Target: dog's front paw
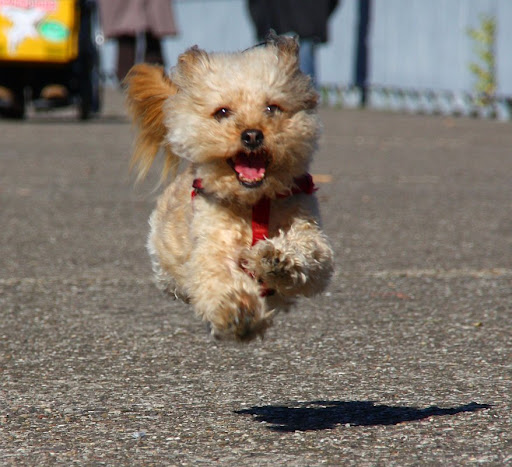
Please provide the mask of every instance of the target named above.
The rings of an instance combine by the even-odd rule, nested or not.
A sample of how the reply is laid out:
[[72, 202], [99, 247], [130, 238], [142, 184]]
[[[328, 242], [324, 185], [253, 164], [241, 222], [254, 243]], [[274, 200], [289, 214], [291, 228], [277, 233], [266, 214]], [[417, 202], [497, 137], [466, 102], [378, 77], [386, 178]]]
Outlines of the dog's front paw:
[[254, 278], [267, 287], [274, 289], [282, 290], [291, 289], [303, 285], [306, 281], [306, 276], [304, 272], [304, 259], [294, 251], [278, 247], [269, 240], [259, 242], [251, 248], [243, 251], [241, 255], [241, 264]]
[[239, 341], [250, 341], [257, 337], [263, 337], [265, 330], [272, 325], [272, 321], [273, 313], [266, 310], [260, 297], [244, 292], [237, 292], [230, 295], [210, 320], [212, 336], [219, 339], [233, 338]]

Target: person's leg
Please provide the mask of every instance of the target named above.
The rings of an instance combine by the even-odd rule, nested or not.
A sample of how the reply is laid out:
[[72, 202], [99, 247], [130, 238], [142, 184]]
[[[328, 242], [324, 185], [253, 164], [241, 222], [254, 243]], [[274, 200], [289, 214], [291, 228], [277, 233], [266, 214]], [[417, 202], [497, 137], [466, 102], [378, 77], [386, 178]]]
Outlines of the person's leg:
[[144, 61], [148, 63], [157, 64], [163, 65], [160, 40], [154, 36], [150, 33], [146, 33], [146, 44], [145, 57]]
[[310, 76], [315, 84], [316, 86], [316, 74], [315, 57], [315, 53], [316, 45], [314, 41], [310, 39], [300, 39], [300, 48], [299, 52], [300, 68], [302, 72]]
[[117, 75], [119, 82], [122, 82], [124, 78], [128, 72], [135, 63], [135, 54], [136, 42], [135, 37], [131, 36], [120, 36], [118, 39], [118, 58]]

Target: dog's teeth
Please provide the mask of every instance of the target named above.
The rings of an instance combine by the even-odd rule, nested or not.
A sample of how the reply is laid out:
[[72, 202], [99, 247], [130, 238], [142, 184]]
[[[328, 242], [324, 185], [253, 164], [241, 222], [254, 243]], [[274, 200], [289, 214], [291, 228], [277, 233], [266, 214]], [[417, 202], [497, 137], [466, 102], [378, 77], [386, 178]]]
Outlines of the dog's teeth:
[[252, 179], [249, 179], [243, 176], [244, 175], [239, 175], [240, 180], [244, 182], [253, 183], [258, 182], [264, 179], [264, 175], [260, 177]]

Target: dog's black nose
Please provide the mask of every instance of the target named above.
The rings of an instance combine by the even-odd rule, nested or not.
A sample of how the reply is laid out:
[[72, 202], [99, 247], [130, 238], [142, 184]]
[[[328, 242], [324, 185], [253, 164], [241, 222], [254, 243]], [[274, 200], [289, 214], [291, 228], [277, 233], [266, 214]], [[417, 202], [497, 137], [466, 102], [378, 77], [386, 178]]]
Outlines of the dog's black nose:
[[264, 138], [263, 131], [256, 129], [248, 129], [243, 131], [241, 135], [242, 144], [247, 148], [252, 150], [256, 149], [262, 145]]

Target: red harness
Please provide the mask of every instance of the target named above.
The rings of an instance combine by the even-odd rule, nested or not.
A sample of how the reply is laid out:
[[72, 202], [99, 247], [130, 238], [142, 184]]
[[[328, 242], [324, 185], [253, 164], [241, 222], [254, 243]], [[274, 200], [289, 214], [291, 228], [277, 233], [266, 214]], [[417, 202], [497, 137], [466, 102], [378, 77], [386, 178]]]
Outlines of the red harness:
[[[259, 241], [268, 238], [271, 201], [271, 200], [264, 196], [252, 207], [252, 247]], [[310, 195], [314, 193], [317, 189], [314, 184], [312, 176], [308, 173], [294, 179], [294, 187], [287, 193], [278, 194], [276, 198], [286, 198], [290, 196], [302, 193]], [[198, 178], [194, 180], [192, 185], [193, 189], [191, 193], [192, 199], [204, 191], [202, 180]]]
[[[270, 198], [264, 196], [252, 207], [252, 247], [259, 241], [268, 238], [271, 202]], [[312, 176], [308, 173], [294, 179], [294, 187], [287, 193], [278, 194], [276, 198], [286, 198], [290, 196], [302, 193], [310, 195], [314, 193], [317, 189], [314, 184]], [[198, 178], [193, 180], [191, 196], [192, 200], [199, 194], [204, 191], [201, 179]], [[263, 296], [271, 295], [275, 292], [270, 289], [263, 288], [261, 294]]]

